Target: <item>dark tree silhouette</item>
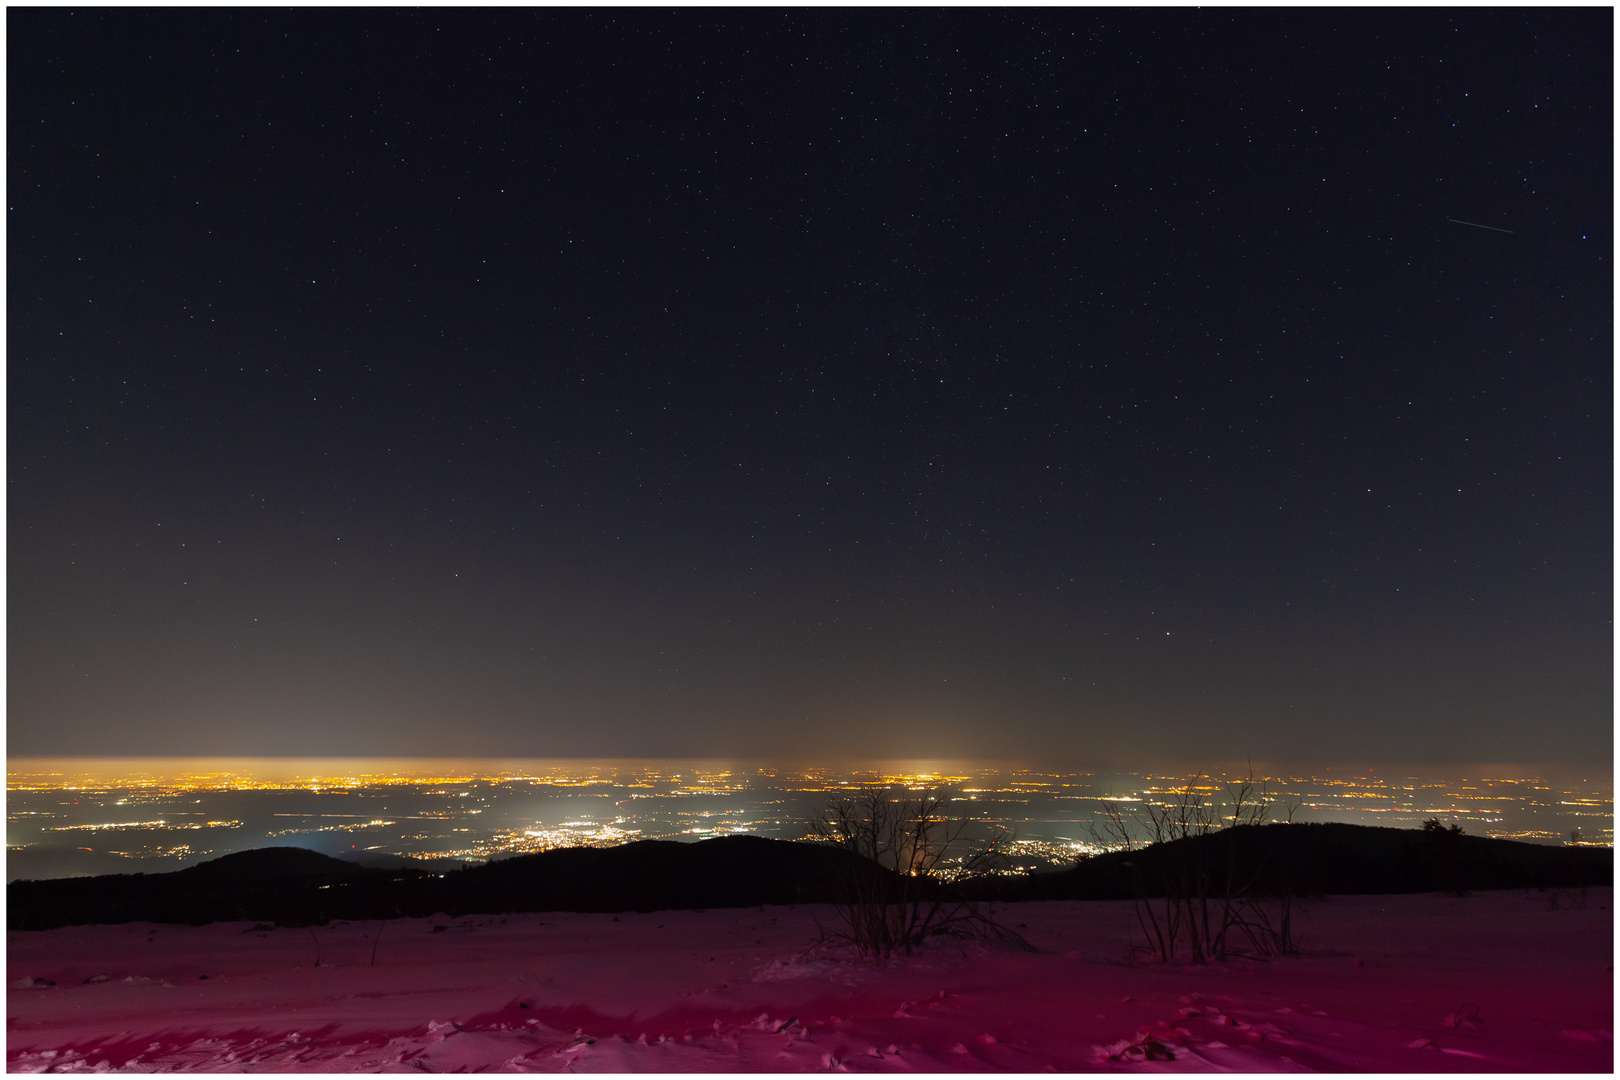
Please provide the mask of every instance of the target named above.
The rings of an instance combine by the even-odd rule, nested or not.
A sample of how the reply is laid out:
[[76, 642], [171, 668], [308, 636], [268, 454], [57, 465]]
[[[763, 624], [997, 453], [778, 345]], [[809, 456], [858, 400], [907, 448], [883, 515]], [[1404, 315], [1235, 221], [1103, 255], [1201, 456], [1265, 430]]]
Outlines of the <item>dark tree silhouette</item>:
[[[1135, 912], [1151, 953], [1169, 963], [1184, 951], [1195, 964], [1240, 955], [1261, 957], [1298, 952], [1292, 925], [1294, 892], [1286, 886], [1264, 895], [1258, 886], [1266, 869], [1266, 857], [1244, 863], [1234, 839], [1238, 832], [1263, 826], [1274, 804], [1264, 783], [1255, 780], [1251, 769], [1244, 779], [1226, 787], [1230, 813], [1221, 815], [1203, 792], [1214, 788], [1196, 775], [1162, 801], [1150, 803], [1128, 823], [1113, 802], [1104, 807], [1106, 821], [1101, 831], [1093, 827], [1093, 837], [1101, 846], [1135, 850], [1131, 825], [1147, 833], [1146, 845], [1164, 845], [1175, 857], [1153, 860], [1156, 880], [1150, 884], [1135, 861], [1125, 863], [1135, 880]], [[1289, 806], [1284, 820], [1291, 820], [1298, 803]]]
[[896, 798], [886, 789], [870, 787], [833, 801], [810, 822], [813, 833], [859, 857], [846, 863], [835, 906], [844, 930], [824, 937], [824, 943], [850, 945], [863, 957], [887, 958], [901, 952], [907, 955], [934, 938], [993, 940], [1031, 949], [1022, 938], [995, 922], [986, 906], [962, 898], [950, 887], [993, 872], [1002, 860], [1008, 834], [998, 833], [979, 849], [963, 853], [963, 835], [967, 822], [946, 817], [943, 801], [936, 797]]

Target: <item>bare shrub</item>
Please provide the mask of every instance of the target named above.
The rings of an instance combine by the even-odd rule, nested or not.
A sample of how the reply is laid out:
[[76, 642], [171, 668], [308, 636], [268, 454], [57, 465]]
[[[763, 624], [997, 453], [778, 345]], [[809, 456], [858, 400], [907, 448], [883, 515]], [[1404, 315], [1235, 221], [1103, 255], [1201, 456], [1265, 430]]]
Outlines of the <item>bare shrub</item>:
[[830, 802], [810, 823], [813, 833], [858, 857], [848, 861], [836, 908], [844, 929], [824, 940], [853, 947], [863, 957], [888, 958], [899, 953], [908, 955], [931, 939], [948, 938], [996, 941], [1031, 949], [1021, 937], [996, 923], [986, 907], [960, 898], [949, 886], [990, 874], [1002, 863], [1009, 836], [1002, 831], [976, 850], [960, 855], [966, 822], [946, 817], [942, 800], [936, 797], [896, 798], [887, 789], [868, 787]]
[[[1583, 845], [1583, 839], [1578, 827], [1570, 831], [1566, 847], [1570, 851], [1572, 874], [1572, 878], [1576, 884], [1568, 893], [1567, 901], [1571, 907], [1583, 910], [1587, 907], [1588, 892], [1585, 872], [1577, 849]], [[1558, 910], [1563, 890], [1555, 889], [1551, 897], [1551, 910]]]
[[[1265, 858], [1246, 868], [1240, 865], [1236, 831], [1264, 825], [1273, 804], [1267, 785], [1254, 779], [1252, 767], [1243, 779], [1226, 787], [1230, 812], [1222, 815], [1205, 796], [1197, 774], [1161, 802], [1149, 803], [1128, 822], [1113, 803], [1105, 807], [1105, 823], [1091, 832], [1099, 845], [1137, 851], [1131, 825], [1146, 833], [1145, 847], [1167, 846], [1153, 856], [1124, 862], [1135, 882], [1134, 909], [1151, 953], [1168, 963], [1183, 953], [1195, 964], [1235, 956], [1267, 957], [1298, 952], [1292, 929], [1293, 889], [1285, 888], [1263, 896], [1257, 887], [1265, 866]], [[1152, 882], [1143, 875], [1143, 865], [1151, 867]], [[1286, 808], [1290, 820], [1299, 804]]]

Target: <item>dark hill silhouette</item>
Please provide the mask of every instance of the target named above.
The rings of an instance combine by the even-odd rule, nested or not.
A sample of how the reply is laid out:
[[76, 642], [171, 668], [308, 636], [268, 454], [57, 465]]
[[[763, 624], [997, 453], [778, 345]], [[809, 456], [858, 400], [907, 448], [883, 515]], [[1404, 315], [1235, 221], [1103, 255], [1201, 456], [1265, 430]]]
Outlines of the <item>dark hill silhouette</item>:
[[8, 929], [43, 929], [72, 924], [141, 921], [195, 923], [225, 920], [274, 921], [283, 925], [309, 925], [335, 919], [558, 910], [606, 912], [831, 902], [854, 856], [831, 846], [736, 836], [691, 843], [640, 841], [612, 848], [572, 848], [514, 857], [442, 874], [413, 869], [369, 869], [302, 849], [276, 848], [237, 853], [178, 872], [13, 882], [8, 885]]
[[189, 881], [243, 882], [325, 875], [349, 874], [361, 869], [360, 865], [307, 849], [295, 847], [272, 847], [232, 853], [174, 873], [177, 877], [183, 875]]
[[1238, 827], [1129, 851], [1118, 851], [1090, 858], [1067, 871], [982, 881], [974, 893], [985, 899], [1126, 899], [1139, 894], [1161, 896], [1167, 869], [1178, 860], [1195, 859], [1222, 879], [1230, 862], [1251, 893], [1305, 895], [1485, 890], [1515, 888], [1564, 888], [1613, 884], [1613, 850], [1601, 847], [1557, 847], [1438, 831], [1385, 828], [1336, 823], [1310, 823]]
[[9, 929], [38, 929], [85, 923], [117, 923], [137, 921], [205, 923], [218, 920], [276, 918], [276, 911], [296, 911], [302, 898], [368, 873], [355, 864], [301, 848], [277, 847], [234, 853], [178, 871], [148, 875], [139, 873], [8, 883], [8, 906], [17, 905], [17, 911], [8, 911]]
[[379, 852], [368, 851], [346, 853], [344, 858], [366, 869], [399, 870], [406, 869], [437, 873], [449, 871], [459, 871], [470, 865], [467, 860], [456, 858], [439, 858], [421, 859]]
[[464, 910], [478, 910], [479, 900], [498, 905], [505, 897], [522, 895], [546, 906], [528, 910], [614, 911], [749, 906], [764, 904], [831, 902], [835, 898], [833, 888], [854, 856], [831, 845], [787, 842], [739, 834], [692, 844], [668, 841], [641, 841], [613, 848], [573, 848], [494, 861], [460, 874]]
[[[735, 836], [692, 844], [643, 840], [611, 849], [573, 848], [505, 859], [442, 874], [413, 868], [369, 869], [300, 848], [273, 848], [242, 852], [176, 872], [12, 882], [7, 886], [9, 930], [32, 930], [84, 923], [270, 921], [283, 925], [315, 925], [329, 920], [549, 911], [609, 912], [833, 902], [856, 857], [834, 846]], [[971, 889], [974, 897], [1002, 901], [1131, 898], [1140, 885], [1152, 896], [1164, 861], [1196, 857], [1218, 872], [1228, 858], [1256, 881], [1251, 891], [1284, 891], [1299, 895], [1611, 885], [1611, 848], [1559, 848], [1443, 833], [1332, 824], [1247, 826], [1164, 845], [1099, 856], [1063, 872], [982, 880]]]

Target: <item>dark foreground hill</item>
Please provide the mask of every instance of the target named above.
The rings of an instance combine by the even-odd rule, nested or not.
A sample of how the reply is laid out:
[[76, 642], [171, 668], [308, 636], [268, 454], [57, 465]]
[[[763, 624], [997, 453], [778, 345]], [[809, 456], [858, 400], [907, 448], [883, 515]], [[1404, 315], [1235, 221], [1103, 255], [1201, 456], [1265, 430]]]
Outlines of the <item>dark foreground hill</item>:
[[847, 879], [854, 856], [829, 846], [736, 836], [691, 843], [646, 840], [611, 848], [572, 848], [510, 858], [443, 874], [411, 869], [366, 868], [300, 848], [270, 848], [241, 852], [175, 872], [11, 882], [7, 887], [9, 930], [44, 929], [73, 924], [144, 921], [200, 924], [220, 920], [274, 921], [283, 925], [312, 925], [330, 920], [502, 912], [551, 911], [609, 912], [827, 902], [834, 900], [836, 884]]
[[1066, 871], [981, 881], [973, 891], [978, 898], [1003, 900], [1112, 899], [1163, 895], [1167, 883], [1187, 882], [1189, 875], [1207, 874], [1212, 892], [1223, 887], [1229, 872], [1233, 881], [1253, 894], [1309, 896], [1331, 894], [1398, 893], [1613, 885], [1613, 849], [1604, 847], [1557, 847], [1438, 831], [1385, 828], [1336, 823], [1243, 826], [1130, 851], [1117, 851], [1091, 858]]
[[[609, 912], [833, 902], [858, 864], [852, 855], [830, 846], [736, 836], [689, 844], [649, 840], [606, 849], [574, 848], [512, 858], [442, 874], [411, 868], [366, 868], [300, 848], [272, 848], [241, 852], [176, 872], [12, 882], [7, 887], [9, 930], [36, 930], [83, 923], [257, 921], [294, 925], [402, 916], [547, 911]], [[1193, 869], [1223, 881], [1227, 866], [1255, 892], [1287, 892], [1297, 895], [1567, 887], [1612, 884], [1611, 848], [1558, 848], [1465, 836], [1336, 824], [1247, 827], [1088, 860], [1065, 872], [988, 879], [975, 885], [972, 896], [999, 901], [1128, 898], [1142, 892], [1155, 896], [1171, 876]]]

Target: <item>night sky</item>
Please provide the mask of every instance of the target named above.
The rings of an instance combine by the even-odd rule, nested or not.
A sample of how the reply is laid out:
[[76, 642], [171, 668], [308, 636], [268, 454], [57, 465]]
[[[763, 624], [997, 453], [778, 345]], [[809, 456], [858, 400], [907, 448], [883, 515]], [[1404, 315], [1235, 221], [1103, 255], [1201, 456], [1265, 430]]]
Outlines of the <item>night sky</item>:
[[1080, 765], [1160, 760], [1607, 762], [1612, 752], [1612, 10], [446, 11], [10, 9], [8, 23], [8, 753], [1013, 758]]

